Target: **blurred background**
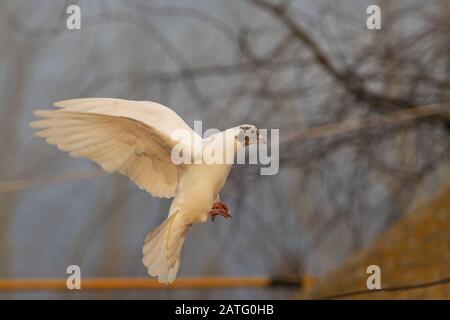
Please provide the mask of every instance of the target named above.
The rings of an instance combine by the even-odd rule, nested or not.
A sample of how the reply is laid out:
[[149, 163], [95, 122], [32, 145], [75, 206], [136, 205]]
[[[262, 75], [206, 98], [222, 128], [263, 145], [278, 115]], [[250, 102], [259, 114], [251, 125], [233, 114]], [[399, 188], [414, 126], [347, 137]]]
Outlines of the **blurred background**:
[[[109, 97], [156, 101], [173, 108], [191, 127], [194, 120], [203, 120], [203, 127], [223, 129], [247, 122], [262, 128], [280, 128], [280, 172], [273, 176], [259, 176], [259, 166], [235, 166], [220, 197], [230, 208], [234, 219], [195, 226], [186, 242], [179, 276], [223, 276], [314, 277], [316, 283], [306, 291], [293, 288], [258, 288], [170, 290], [37, 291], [0, 291], [0, 299], [34, 298], [191, 299], [234, 298], [270, 299], [307, 298], [365, 289], [366, 267], [371, 264], [381, 265], [383, 286], [406, 286], [439, 281], [450, 276], [449, 112], [450, 78], [450, 1], [434, 0], [357, 1], [185, 0], [32, 1], [1, 1], [0, 7], [0, 278], [65, 278], [68, 264], [80, 265], [83, 277], [147, 277], [141, 261], [141, 247], [146, 234], [166, 217], [171, 200], [153, 198], [122, 176], [102, 174], [98, 166], [88, 160], [73, 158], [31, 135], [32, 110], [49, 107], [57, 100], [85, 97]], [[425, 289], [401, 290], [383, 297], [404, 298], [450, 298], [448, 282]], [[75, 3], [81, 8], [81, 30], [66, 29], [66, 7]], [[377, 4], [381, 10], [381, 30], [369, 30], [366, 25], [368, 5]], [[355, 127], [352, 119], [361, 119]]]

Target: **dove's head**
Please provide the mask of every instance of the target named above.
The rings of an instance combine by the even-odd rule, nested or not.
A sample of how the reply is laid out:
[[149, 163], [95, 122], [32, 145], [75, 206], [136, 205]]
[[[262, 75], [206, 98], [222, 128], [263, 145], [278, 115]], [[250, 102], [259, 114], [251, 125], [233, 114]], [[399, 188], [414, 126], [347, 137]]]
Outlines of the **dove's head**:
[[253, 125], [244, 124], [231, 129], [234, 140], [237, 145], [238, 149], [243, 148], [250, 145], [259, 143], [261, 142], [266, 143], [266, 140], [261, 136], [257, 127]]

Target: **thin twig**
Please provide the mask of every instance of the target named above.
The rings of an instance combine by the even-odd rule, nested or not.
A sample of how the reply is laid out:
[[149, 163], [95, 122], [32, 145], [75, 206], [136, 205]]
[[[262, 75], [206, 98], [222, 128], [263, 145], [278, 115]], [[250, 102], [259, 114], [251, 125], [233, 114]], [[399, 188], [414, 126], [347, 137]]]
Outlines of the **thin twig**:
[[92, 170], [88, 170], [71, 172], [67, 172], [59, 175], [51, 176], [46, 176], [27, 178], [20, 179], [0, 182], [0, 193], [12, 192], [16, 192], [21, 190], [30, 188], [35, 187], [42, 187], [69, 182], [74, 182], [89, 179], [95, 178], [106, 174], [106, 172], [97, 168]]
[[450, 277], [430, 282], [423, 283], [410, 285], [399, 286], [387, 287], [387, 288], [368, 290], [370, 289], [357, 291], [343, 293], [332, 295], [324, 296], [315, 299], [322, 300], [335, 299], [355, 296], [365, 294], [373, 294], [381, 292], [386, 292], [407, 291], [417, 289], [433, 287], [434, 286], [444, 285], [450, 283]]

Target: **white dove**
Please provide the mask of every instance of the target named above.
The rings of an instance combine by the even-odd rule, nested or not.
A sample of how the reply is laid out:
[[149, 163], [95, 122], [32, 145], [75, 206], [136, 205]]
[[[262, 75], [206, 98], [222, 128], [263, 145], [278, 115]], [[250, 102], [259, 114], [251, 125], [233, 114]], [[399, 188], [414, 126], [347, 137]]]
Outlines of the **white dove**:
[[213, 143], [223, 143], [224, 151], [234, 155], [240, 150], [251, 144], [258, 143], [261, 137], [257, 128], [251, 125], [243, 125], [223, 131], [204, 140], [188, 126], [174, 111], [158, 103], [146, 101], [135, 101], [107, 98], [86, 98], [61, 101], [54, 104], [59, 110], [36, 110], [35, 115], [45, 118], [31, 123], [32, 127], [42, 129], [34, 134], [74, 156], [90, 158], [108, 172], [116, 171], [127, 176], [140, 187], [156, 197], [174, 198], [171, 204], [168, 217], [164, 222], [147, 235], [144, 243], [142, 261], [151, 276], [157, 276], [159, 281], [166, 284], [171, 283], [175, 280], [180, 264], [182, 247], [188, 231], [193, 224], [207, 221], [210, 215], [213, 221], [216, 215], [231, 217], [226, 205], [219, 200], [219, 193], [223, 187], [231, 168], [232, 163], [198, 164], [175, 164], [171, 156], [173, 148], [178, 144], [190, 142], [172, 138], [176, 130], [181, 129], [188, 133], [191, 142], [199, 142], [203, 146]]

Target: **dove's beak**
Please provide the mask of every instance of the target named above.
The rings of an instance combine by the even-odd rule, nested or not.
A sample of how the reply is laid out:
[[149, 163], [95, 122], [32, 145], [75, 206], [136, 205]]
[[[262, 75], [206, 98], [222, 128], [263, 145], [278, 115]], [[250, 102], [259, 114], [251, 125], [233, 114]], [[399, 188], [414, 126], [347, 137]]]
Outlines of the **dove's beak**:
[[259, 134], [259, 129], [257, 129], [257, 143], [260, 144], [258, 143], [263, 143], [267, 145], [267, 141], [263, 136]]

